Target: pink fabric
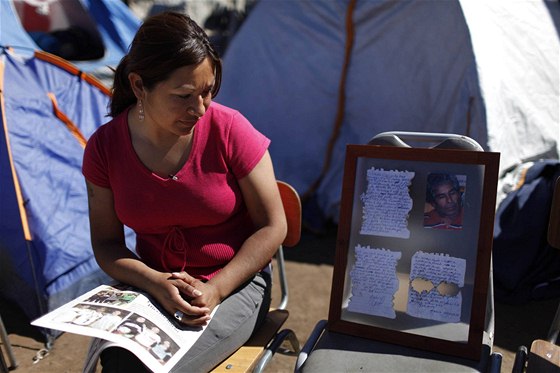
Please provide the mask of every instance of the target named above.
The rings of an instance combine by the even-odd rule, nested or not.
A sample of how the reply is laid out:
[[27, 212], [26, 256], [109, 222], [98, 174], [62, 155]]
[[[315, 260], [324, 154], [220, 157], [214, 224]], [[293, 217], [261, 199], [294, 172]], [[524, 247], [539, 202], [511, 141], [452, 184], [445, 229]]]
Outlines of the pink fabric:
[[85, 152], [82, 171], [87, 180], [99, 186], [112, 189], [114, 195], [116, 212], [121, 222], [134, 230], [137, 236], [136, 251], [146, 263], [157, 270], [168, 271], [185, 270], [192, 275], [202, 279], [209, 279], [222, 268], [235, 254], [245, 240], [255, 230], [245, 206], [237, 180], [247, 176], [260, 160], [269, 146], [270, 140], [256, 130], [239, 112], [213, 102], [195, 128], [191, 153], [183, 168], [176, 174], [177, 180], [157, 176], [143, 165], [133, 149], [128, 128], [127, 111], [99, 128], [89, 140]]

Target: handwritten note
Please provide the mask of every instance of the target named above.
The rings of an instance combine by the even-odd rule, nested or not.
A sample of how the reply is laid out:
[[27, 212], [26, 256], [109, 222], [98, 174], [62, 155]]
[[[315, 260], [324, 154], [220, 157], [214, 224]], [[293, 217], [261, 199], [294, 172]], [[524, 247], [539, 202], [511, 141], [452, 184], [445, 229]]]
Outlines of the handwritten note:
[[350, 274], [352, 285], [352, 293], [348, 307], [349, 311], [390, 318], [394, 319], [396, 316], [393, 303], [394, 295], [398, 289], [399, 282], [396, 272], [396, 266], [397, 262], [401, 257], [401, 252], [397, 252], [384, 249], [371, 248], [367, 246], [364, 247], [358, 244], [355, 248], [355, 264], [352, 269]]
[[466, 259], [452, 257], [444, 254], [432, 253], [426, 253], [419, 251], [413, 255], [411, 265], [410, 281], [407, 313], [412, 316], [427, 319], [445, 322], [459, 322], [461, 317], [462, 294], [460, 290], [464, 285], [464, 281], [466, 266]]
[[410, 232], [408, 229], [408, 219], [409, 213], [412, 207], [412, 199], [409, 194], [409, 188], [411, 181], [415, 174], [414, 172], [402, 171], [386, 171], [372, 167], [371, 169], [367, 170], [367, 189], [360, 197], [363, 204], [363, 219], [360, 234], [369, 235], [375, 235], [387, 237], [410, 238]]

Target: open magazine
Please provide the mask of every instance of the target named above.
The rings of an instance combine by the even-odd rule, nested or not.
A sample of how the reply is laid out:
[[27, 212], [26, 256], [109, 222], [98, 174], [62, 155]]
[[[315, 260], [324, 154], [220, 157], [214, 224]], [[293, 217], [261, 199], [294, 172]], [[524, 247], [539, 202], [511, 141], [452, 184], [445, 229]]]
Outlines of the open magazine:
[[149, 368], [155, 372], [168, 372], [190, 348], [201, 335], [205, 327], [188, 327], [169, 317], [147, 293], [126, 285], [101, 285], [68, 303], [35, 320], [31, 324], [36, 326], [99, 338], [93, 341], [84, 366], [84, 372], [95, 371], [97, 360], [101, 351], [110, 346], [118, 346], [130, 350]]

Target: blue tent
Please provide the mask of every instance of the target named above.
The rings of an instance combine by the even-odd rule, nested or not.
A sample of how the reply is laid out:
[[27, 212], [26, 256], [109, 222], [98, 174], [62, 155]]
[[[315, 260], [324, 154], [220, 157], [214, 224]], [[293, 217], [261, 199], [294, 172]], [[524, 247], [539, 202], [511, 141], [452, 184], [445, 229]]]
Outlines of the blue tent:
[[[95, 79], [58, 57], [40, 51], [31, 57], [24, 57], [5, 49], [0, 56], [0, 118], [2, 126], [0, 137], [0, 294], [3, 299], [17, 304], [31, 320], [69, 301], [109, 279], [98, 267], [92, 253], [89, 231], [87, 198], [85, 184], [81, 171], [83, 152], [86, 140], [99, 125], [107, 121], [106, 115], [110, 92]], [[49, 339], [60, 333], [45, 329], [44, 334]]]
[[[53, 9], [53, 14], [58, 8], [60, 13], [64, 13], [64, 8], [73, 9], [67, 11], [64, 17], [56, 18], [70, 18], [67, 23], [77, 22], [89, 27], [96, 37], [100, 38], [104, 47], [104, 54], [102, 58], [91, 61], [72, 61], [81, 69], [88, 72], [92, 72], [107, 66], [115, 66], [126, 52], [141, 22], [121, 0], [53, 0], [44, 2]], [[10, 46], [20, 53], [32, 54], [35, 50], [42, 49], [25, 29], [17, 10], [17, 6], [29, 5], [19, 0], [1, 0], [0, 5], [0, 46]], [[50, 28], [55, 29], [59, 26], [55, 24], [50, 24]], [[30, 23], [37, 22], [33, 19]]]
[[[24, 27], [21, 8], [33, 6], [33, 2], [17, 0], [0, 0], [0, 118], [3, 129], [0, 133], [0, 297], [17, 304], [31, 320], [63, 304], [108, 279], [95, 262], [90, 244], [85, 185], [81, 173], [83, 147], [87, 138], [98, 126], [106, 121], [109, 90], [89, 75], [116, 65], [126, 52], [140, 24], [139, 20], [123, 2], [112, 0], [49, 0], [42, 3], [47, 8], [31, 12], [27, 16], [46, 15], [56, 19], [64, 19], [67, 25], [77, 22], [90, 29], [103, 44], [104, 56], [95, 60], [70, 62], [42, 52], [40, 47]], [[44, 329], [44, 334], [49, 342], [60, 332]], [[49, 26], [49, 31], [64, 26], [53, 21]], [[26, 25], [39, 26], [37, 20], [27, 20]]]

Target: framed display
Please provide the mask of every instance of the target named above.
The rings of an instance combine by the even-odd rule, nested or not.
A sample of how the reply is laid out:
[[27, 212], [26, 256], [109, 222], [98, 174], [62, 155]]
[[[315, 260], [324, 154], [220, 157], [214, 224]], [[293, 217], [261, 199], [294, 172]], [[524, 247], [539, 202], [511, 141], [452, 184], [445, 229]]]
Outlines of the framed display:
[[480, 359], [485, 319], [490, 271], [494, 216], [498, 175], [499, 153], [453, 150], [365, 145], [347, 145], [328, 327], [329, 330], [405, 346], [473, 359]]

